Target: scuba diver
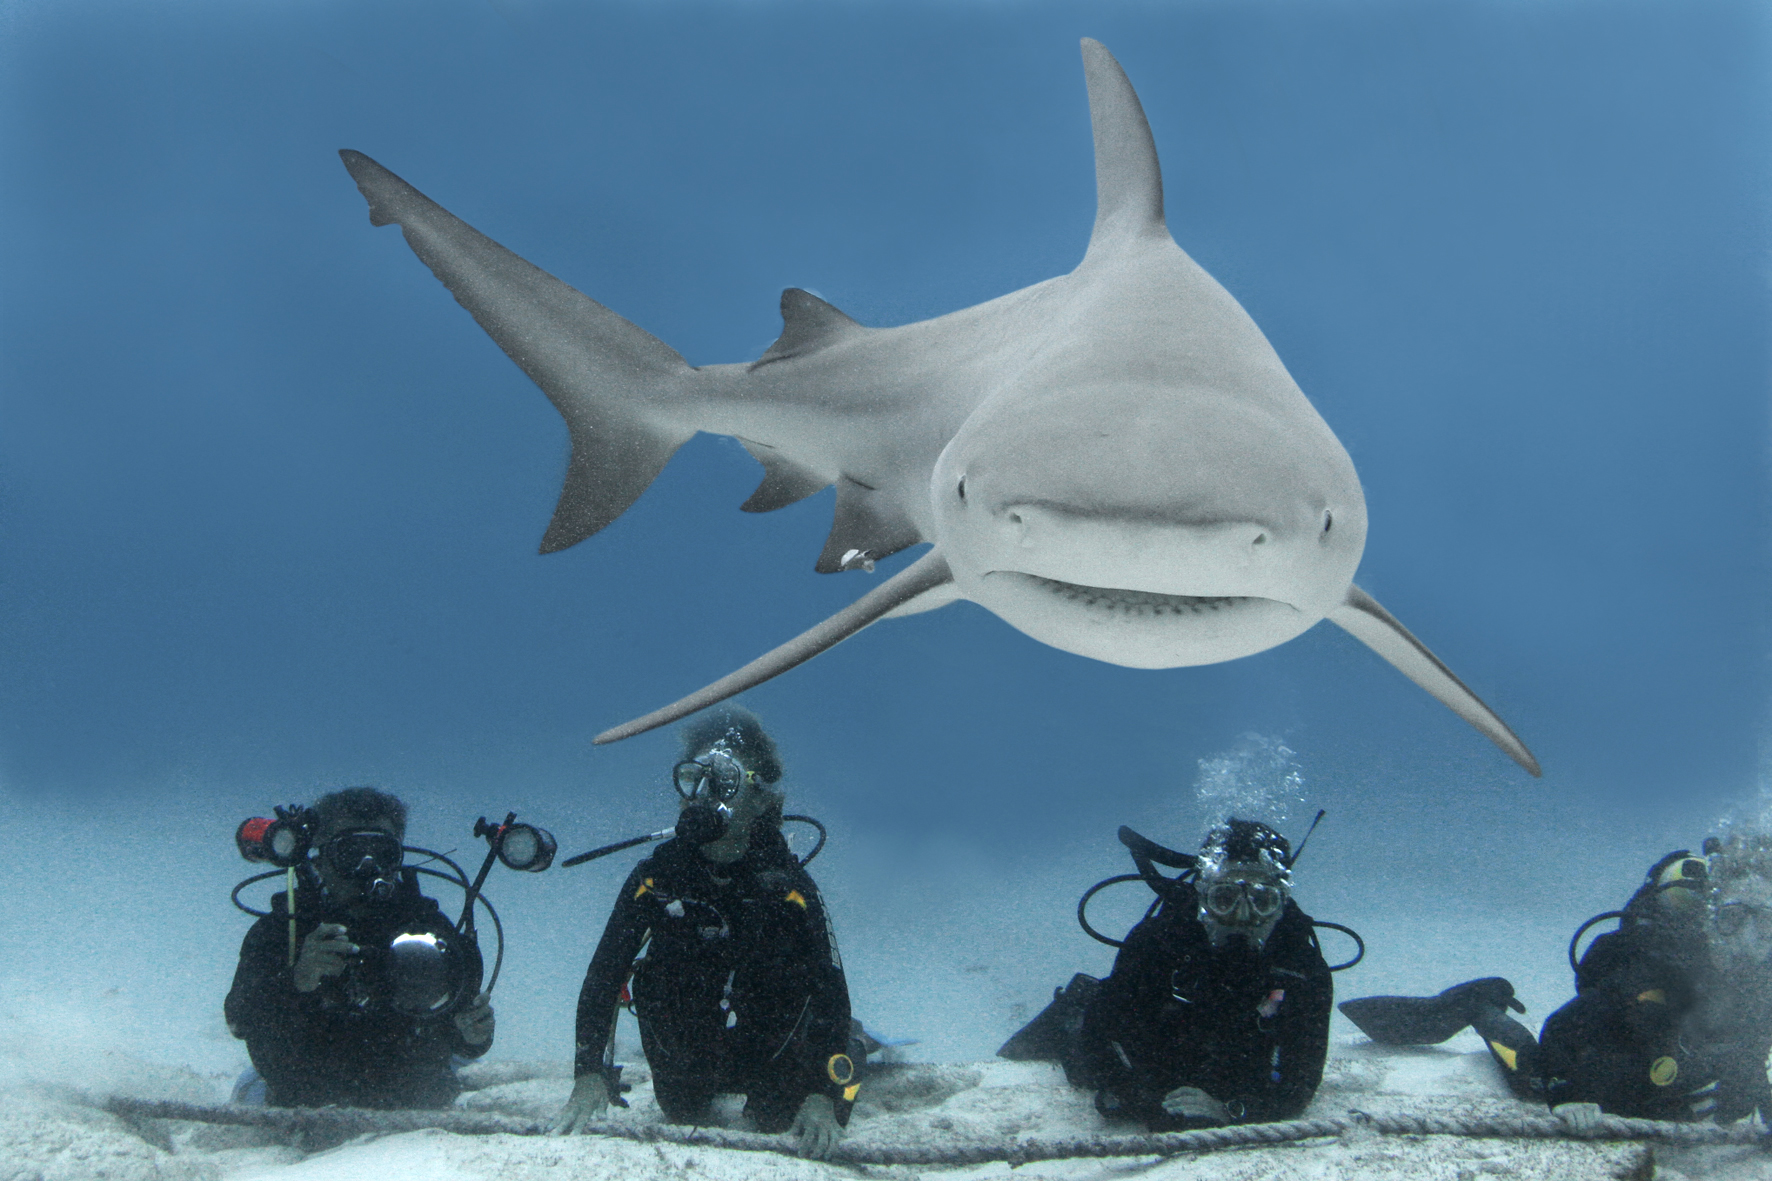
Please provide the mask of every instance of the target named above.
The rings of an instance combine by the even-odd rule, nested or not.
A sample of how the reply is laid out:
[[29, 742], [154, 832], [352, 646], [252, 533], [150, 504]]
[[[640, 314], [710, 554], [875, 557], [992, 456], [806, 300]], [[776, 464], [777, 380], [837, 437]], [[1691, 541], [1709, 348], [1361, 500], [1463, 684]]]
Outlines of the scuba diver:
[[402, 868], [407, 808], [398, 798], [370, 787], [353, 787], [323, 795], [310, 808], [280, 809], [278, 820], [248, 820], [238, 838], [244, 856], [285, 866], [294, 891], [279, 893], [246, 935], [224, 1011], [230, 1033], [244, 1040], [270, 1105], [307, 1107], [436, 1108], [449, 1106], [459, 1093], [451, 1059], [476, 1059], [491, 1047], [496, 1025], [488, 994], [477, 991], [483, 961], [470, 924], [463, 934], [417, 886], [417, 870]]
[[836, 1144], [859, 1088], [846, 981], [820, 894], [781, 834], [783, 794], [773, 787], [783, 773], [775, 744], [750, 712], [730, 704], [702, 715], [683, 730], [683, 758], [673, 771], [682, 806], [673, 835], [636, 866], [624, 884], [588, 969], [578, 1002], [574, 1090], [553, 1126], [558, 1134], [586, 1131], [612, 1101], [623, 1106], [612, 1041], [618, 1005], [631, 998], [659, 1106], [672, 1123], [703, 1123], [715, 1093], [744, 1093], [746, 1114], [760, 1132], [793, 1132], [802, 1156], [824, 1158]]
[[[1125, 827], [1119, 831], [1141, 872], [1100, 882], [1079, 902], [1079, 920], [1091, 936], [1121, 948], [1105, 981], [1078, 973], [1051, 1004], [998, 1051], [1005, 1058], [1058, 1060], [1073, 1086], [1095, 1089], [1095, 1107], [1105, 1118], [1141, 1121], [1154, 1132], [1297, 1117], [1316, 1094], [1327, 1052], [1333, 977], [1313, 931], [1314, 922], [1291, 897], [1293, 854], [1286, 839], [1264, 824], [1233, 817], [1211, 831], [1197, 857], [1169, 851]], [[1120, 945], [1089, 928], [1083, 909], [1094, 892], [1114, 882], [1143, 878], [1159, 897]], [[1153, 862], [1186, 869], [1174, 879], [1155, 872]]]
[[[1470, 1025], [1482, 1036], [1511, 1090], [1521, 1098], [1543, 1102], [1575, 1127], [1591, 1127], [1601, 1114], [1647, 1119], [1733, 1121], [1755, 1113], [1772, 1117], [1772, 1089], [1765, 1064], [1772, 1045], [1772, 837], [1738, 832], [1724, 839], [1707, 838], [1698, 857], [1682, 849], [1657, 861], [1623, 910], [1597, 915], [1578, 928], [1568, 950], [1578, 994], [1547, 1018], [1537, 1039], [1506, 1011], [1525, 1012], [1505, 978], [1487, 978], [1455, 986], [1434, 997], [1370, 997], [1344, 1002], [1341, 1010], [1375, 1042], [1404, 1045], [1438, 1044]], [[1577, 962], [1575, 951], [1587, 928], [1617, 918], [1619, 929], [1598, 936]]]

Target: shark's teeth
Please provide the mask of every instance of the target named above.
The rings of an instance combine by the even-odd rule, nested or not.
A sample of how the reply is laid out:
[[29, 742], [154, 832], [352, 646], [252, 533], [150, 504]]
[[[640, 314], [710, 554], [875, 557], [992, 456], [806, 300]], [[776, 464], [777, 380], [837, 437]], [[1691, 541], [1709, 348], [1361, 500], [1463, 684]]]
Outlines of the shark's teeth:
[[1250, 596], [1200, 596], [1174, 595], [1126, 589], [1097, 587], [1066, 582], [1018, 572], [1017, 576], [1040, 588], [1089, 609], [1112, 611], [1132, 616], [1191, 615], [1209, 614], [1259, 601]]

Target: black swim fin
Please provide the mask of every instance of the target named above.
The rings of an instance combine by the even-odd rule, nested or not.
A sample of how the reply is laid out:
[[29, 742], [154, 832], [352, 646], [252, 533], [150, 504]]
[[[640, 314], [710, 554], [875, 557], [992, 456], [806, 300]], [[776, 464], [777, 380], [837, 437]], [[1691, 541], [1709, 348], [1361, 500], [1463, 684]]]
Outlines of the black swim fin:
[[1063, 1062], [1069, 1055], [1082, 1026], [1084, 1011], [1102, 984], [1097, 978], [1077, 973], [1065, 988], [1055, 989], [1052, 1002], [997, 1050], [997, 1056], [1016, 1061], [1041, 1060]]
[[1442, 1043], [1472, 1024], [1482, 1009], [1525, 1011], [1524, 1005], [1515, 999], [1513, 985], [1502, 977], [1476, 979], [1454, 986], [1433, 997], [1406, 997], [1380, 996], [1359, 998], [1343, 1002], [1337, 1008], [1374, 1042], [1393, 1045], [1432, 1045]]

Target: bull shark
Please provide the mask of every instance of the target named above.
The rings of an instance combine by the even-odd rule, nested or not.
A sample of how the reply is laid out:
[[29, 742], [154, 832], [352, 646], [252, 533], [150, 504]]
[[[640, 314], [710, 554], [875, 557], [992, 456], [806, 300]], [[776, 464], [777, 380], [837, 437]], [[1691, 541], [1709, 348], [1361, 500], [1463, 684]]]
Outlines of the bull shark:
[[807, 290], [783, 292], [781, 337], [755, 362], [693, 367], [662, 341], [494, 242], [358, 151], [340, 152], [377, 225], [399, 224], [411, 249], [559, 409], [571, 433], [571, 462], [540, 551], [556, 552], [596, 534], [635, 502], [682, 444], [701, 431], [735, 436], [765, 470], [742, 510], [766, 513], [836, 485], [835, 520], [815, 567], [822, 573], [861, 569], [920, 542], [932, 548], [843, 610], [704, 689], [595, 737], [609, 743], [674, 721], [782, 673], [878, 620], [970, 599], [1043, 644], [1127, 667], [1166, 668], [1223, 662], [1277, 646], [1328, 618], [1456, 712], [1536, 777], [1540, 766], [1511, 729], [1378, 602], [1352, 582], [1367, 536], [1366, 504], [1352, 461], [1243, 307], [1176, 244], [1166, 225], [1158, 157], [1143, 109], [1119, 62], [1096, 40], [1081, 43], [1095, 150], [1097, 213], [1085, 256], [1073, 272], [935, 319], [889, 328], [867, 328]]

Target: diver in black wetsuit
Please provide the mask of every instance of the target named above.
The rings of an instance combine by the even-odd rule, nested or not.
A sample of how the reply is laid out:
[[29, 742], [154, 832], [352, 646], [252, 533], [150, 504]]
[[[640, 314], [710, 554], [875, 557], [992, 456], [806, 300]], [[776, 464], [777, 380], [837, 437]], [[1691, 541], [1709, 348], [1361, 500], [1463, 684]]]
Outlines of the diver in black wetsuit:
[[313, 1107], [335, 1104], [371, 1108], [436, 1108], [450, 1105], [459, 1092], [451, 1059], [479, 1057], [493, 1044], [494, 1017], [487, 997], [431, 1014], [391, 992], [374, 959], [396, 934], [411, 933], [440, 940], [461, 956], [460, 979], [469, 983], [480, 980], [480, 954], [473, 937], [460, 935], [432, 898], [420, 894], [415, 875], [399, 873], [407, 808], [398, 798], [361, 786], [323, 795], [312, 807], [317, 875], [297, 890], [296, 954], [291, 962], [287, 895], [276, 894], [271, 915], [259, 919], [246, 935], [224, 1011], [230, 1032], [246, 1041], [252, 1063], [265, 1082], [269, 1105]]
[[1576, 1126], [1589, 1125], [1602, 1113], [1635, 1118], [1732, 1121], [1757, 1112], [1772, 1117], [1772, 1091], [1765, 1064], [1772, 1045], [1772, 838], [1738, 833], [1725, 840], [1707, 839], [1702, 857], [1680, 850], [1659, 860], [1621, 913], [1619, 930], [1597, 937], [1576, 966], [1577, 995], [1547, 1019], [1537, 1040], [1503, 1006], [1523, 1012], [1508, 982], [1497, 977], [1467, 983], [1430, 998], [1372, 997], [1346, 1002], [1341, 1009], [1374, 1040], [1393, 1044], [1436, 1044], [1470, 1024], [1484, 1038], [1511, 1089], [1521, 1097], [1545, 1102]]
[[1140, 1120], [1155, 1131], [1293, 1118], [1306, 1108], [1320, 1083], [1327, 1049], [1333, 979], [1313, 933], [1312, 921], [1290, 897], [1290, 847], [1284, 838], [1264, 825], [1235, 818], [1211, 832], [1199, 857], [1197, 880], [1170, 882], [1156, 909], [1131, 930], [1106, 981], [1078, 975], [1051, 1006], [998, 1051], [1007, 1058], [1057, 1058], [1073, 1085], [1096, 1089], [1096, 1108], [1106, 1117]]
[[793, 1131], [803, 1156], [826, 1157], [839, 1137], [859, 1086], [849, 1044], [851, 1023], [846, 981], [819, 892], [780, 834], [782, 794], [770, 787], [782, 774], [774, 744], [749, 712], [728, 705], [687, 726], [676, 778], [685, 801], [674, 836], [637, 865], [625, 883], [588, 969], [578, 1005], [574, 1092], [554, 1125], [561, 1134], [585, 1129], [617, 1095], [610, 1052], [618, 999], [628, 978], [657, 1102], [673, 1123], [701, 1122], [715, 1093], [744, 1093], [747, 1115], [761, 1132]]

